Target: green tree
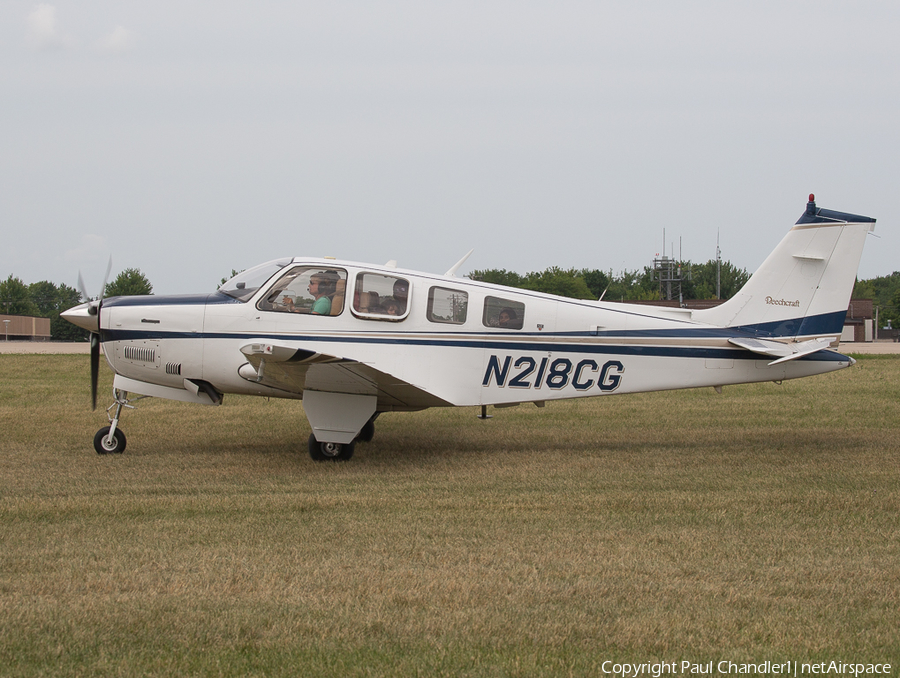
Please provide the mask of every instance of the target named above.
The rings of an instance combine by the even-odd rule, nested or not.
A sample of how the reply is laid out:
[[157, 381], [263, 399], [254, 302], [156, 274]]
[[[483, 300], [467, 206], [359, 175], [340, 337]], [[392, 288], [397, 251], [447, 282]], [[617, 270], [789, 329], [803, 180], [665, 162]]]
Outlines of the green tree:
[[653, 278], [653, 270], [645, 266], [642, 271], [635, 270], [631, 271], [625, 270], [616, 278], [612, 280], [604, 300], [613, 301], [646, 301], [659, 300], [659, 285]]
[[86, 341], [89, 337], [89, 332], [59, 317], [62, 312], [83, 302], [79, 291], [64, 284], [60, 284], [57, 289], [57, 303], [55, 311], [50, 315], [51, 321], [51, 338], [55, 341]]
[[887, 325], [889, 319], [893, 328], [900, 328], [900, 289], [897, 289], [892, 296], [889, 303], [883, 307], [879, 307], [879, 324], [883, 327]]
[[11, 315], [38, 316], [38, 309], [31, 299], [28, 286], [20, 279], [10, 274], [7, 280], [0, 282], [0, 308], [4, 314]]
[[58, 288], [54, 283], [47, 281], [42, 281], [35, 283], [31, 283], [28, 287], [29, 296], [31, 300], [37, 308], [37, 314], [41, 317], [50, 317], [54, 312], [58, 312]]
[[[541, 272], [532, 272], [525, 275], [503, 269], [476, 270], [469, 275], [470, 279], [513, 287], [527, 289], [580, 299], [599, 299], [602, 295], [605, 301], [651, 301], [660, 299], [659, 284], [655, 278], [653, 269], [645, 266], [642, 270], [624, 271], [617, 275], [597, 269], [565, 270], [558, 267], [551, 267]], [[710, 260], [702, 264], [694, 264], [689, 261], [680, 262], [684, 278], [682, 282], [682, 298], [687, 299], [716, 299], [716, 260]], [[751, 277], [746, 269], [740, 269], [730, 262], [722, 261], [720, 271], [720, 294], [722, 299], [728, 299], [738, 292]]]
[[593, 299], [600, 299], [608, 290], [613, 280], [612, 272], [607, 273], [596, 269], [582, 269], [580, 273], [591, 293]]
[[486, 269], [484, 270], [475, 270], [470, 273], [468, 277], [473, 280], [512, 287], [521, 288], [524, 282], [523, 277], [517, 273], [503, 269]]
[[551, 267], [541, 272], [532, 272], [527, 274], [523, 282], [523, 288], [545, 293], [577, 299], [591, 299], [595, 297], [588, 287], [580, 273], [574, 269], [563, 270], [558, 267]]
[[30, 298], [36, 309], [36, 315], [50, 319], [51, 339], [55, 341], [79, 341], [88, 339], [89, 333], [60, 317], [62, 312], [81, 303], [81, 294], [75, 289], [64, 284], [58, 286], [50, 281], [42, 281], [28, 285]]
[[[683, 270], [689, 271], [690, 277], [689, 285], [683, 287], [684, 299], [716, 299], [717, 262], [711, 259], [701, 264], [694, 264], [690, 261], [682, 262]], [[745, 269], [740, 269], [728, 261], [722, 261], [720, 268], [720, 299], [728, 299], [735, 295], [746, 283], [750, 277], [750, 273]], [[690, 288], [690, 295], [686, 290]]]
[[106, 287], [104, 297], [123, 296], [129, 296], [148, 295], [152, 294], [152, 285], [144, 274], [138, 268], [128, 268], [123, 271], [110, 283]]
[[231, 275], [227, 277], [220, 280], [219, 287], [220, 287], [240, 273], [245, 269], [238, 270], [232, 269]]
[[585, 282], [581, 272], [574, 269], [564, 270], [558, 267], [551, 267], [540, 272], [530, 272], [523, 276], [515, 272], [499, 269], [476, 270], [469, 273], [469, 278], [478, 281], [541, 292], [574, 298], [583, 299], [595, 298]]
[[896, 271], [889, 275], [863, 280], [858, 280], [855, 285], [852, 298], [859, 299], [872, 299], [874, 304], [879, 309], [879, 325], [884, 328], [889, 320], [894, 328], [900, 327], [900, 272]]

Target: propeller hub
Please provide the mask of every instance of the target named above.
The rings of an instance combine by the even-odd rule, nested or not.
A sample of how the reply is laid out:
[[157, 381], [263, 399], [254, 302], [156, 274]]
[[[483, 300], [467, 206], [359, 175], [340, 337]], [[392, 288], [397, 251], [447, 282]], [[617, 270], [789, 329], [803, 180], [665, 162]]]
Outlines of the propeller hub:
[[99, 319], [96, 302], [87, 302], [69, 309], [61, 313], [61, 317], [75, 325], [94, 333], [99, 333]]

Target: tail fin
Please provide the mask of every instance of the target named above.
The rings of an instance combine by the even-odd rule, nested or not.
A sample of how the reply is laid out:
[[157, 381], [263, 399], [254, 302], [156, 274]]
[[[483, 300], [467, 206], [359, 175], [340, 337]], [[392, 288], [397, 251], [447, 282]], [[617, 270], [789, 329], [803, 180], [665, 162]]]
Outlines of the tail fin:
[[818, 208], [811, 194], [806, 211], [741, 290], [732, 298], [715, 308], [693, 312], [693, 318], [704, 323], [750, 331], [759, 336], [799, 338], [841, 334], [867, 232], [874, 231], [875, 219]]

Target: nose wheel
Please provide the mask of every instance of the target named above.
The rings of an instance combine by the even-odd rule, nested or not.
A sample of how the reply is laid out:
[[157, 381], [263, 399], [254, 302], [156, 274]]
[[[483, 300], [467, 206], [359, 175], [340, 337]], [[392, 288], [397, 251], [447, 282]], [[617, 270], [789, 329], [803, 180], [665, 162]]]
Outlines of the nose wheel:
[[[102, 428], [95, 434], [93, 443], [96, 452], [101, 455], [112, 454], [122, 454], [125, 450], [127, 442], [124, 432], [117, 427], [123, 408], [135, 409], [128, 399], [128, 392], [113, 388], [115, 402], [107, 409], [107, 415], [111, 425]], [[143, 399], [143, 395], [134, 400]]]
[[113, 431], [111, 425], [100, 429], [94, 437], [94, 447], [97, 453], [102, 455], [109, 454], [120, 454], [125, 451], [126, 443], [126, 437], [122, 430], [117, 428]]

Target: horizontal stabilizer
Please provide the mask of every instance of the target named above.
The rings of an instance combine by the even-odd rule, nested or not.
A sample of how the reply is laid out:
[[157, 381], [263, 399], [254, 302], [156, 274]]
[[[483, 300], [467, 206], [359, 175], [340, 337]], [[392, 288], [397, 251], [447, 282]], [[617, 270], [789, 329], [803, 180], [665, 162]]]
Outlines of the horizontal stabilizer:
[[793, 360], [811, 354], [829, 347], [836, 337], [822, 337], [798, 343], [788, 343], [770, 340], [747, 338], [730, 338], [729, 342], [733, 344], [759, 354], [778, 358], [768, 365], [772, 365]]

